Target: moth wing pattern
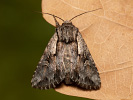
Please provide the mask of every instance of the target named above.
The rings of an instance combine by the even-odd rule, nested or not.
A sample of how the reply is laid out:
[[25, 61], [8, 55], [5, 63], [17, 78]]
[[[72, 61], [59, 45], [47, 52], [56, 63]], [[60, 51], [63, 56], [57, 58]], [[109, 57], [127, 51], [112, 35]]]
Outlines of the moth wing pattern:
[[74, 71], [74, 79], [75, 77], [74, 81], [82, 88], [91, 90], [95, 89], [99, 89], [101, 85], [101, 83], [98, 71], [93, 59], [85, 42], [83, 38], [82, 37], [81, 33], [78, 32], [77, 38], [78, 50], [77, 65], [76, 69]]
[[56, 68], [56, 51], [57, 47], [56, 47], [58, 39], [57, 33], [55, 31], [55, 33], [51, 39], [50, 40], [42, 56], [36, 69], [34, 73], [33, 77], [31, 81], [32, 87], [42, 89], [47, 89], [54, 88], [64, 79], [61, 77], [61, 73], [60, 70]]

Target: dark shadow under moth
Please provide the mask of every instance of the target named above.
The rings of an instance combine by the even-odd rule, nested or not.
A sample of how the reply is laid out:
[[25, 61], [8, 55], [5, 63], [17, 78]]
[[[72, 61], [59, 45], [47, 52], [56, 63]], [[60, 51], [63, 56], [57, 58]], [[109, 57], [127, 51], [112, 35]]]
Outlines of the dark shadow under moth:
[[55, 17], [53, 14], [56, 24], [56, 30], [54, 34], [50, 40], [46, 48], [34, 73], [33, 77], [31, 81], [32, 87], [41, 89], [45, 89], [56, 88], [58, 84], [62, 83], [63, 82], [67, 85], [72, 85], [74, 84], [79, 87], [88, 90], [96, 90], [100, 88], [101, 86], [101, 82], [99, 74], [94, 61], [84, 40], [82, 37], [82, 36], [77, 27], [74, 26], [71, 21], [64, 21], [61, 26], [59, 24], [55, 18]]

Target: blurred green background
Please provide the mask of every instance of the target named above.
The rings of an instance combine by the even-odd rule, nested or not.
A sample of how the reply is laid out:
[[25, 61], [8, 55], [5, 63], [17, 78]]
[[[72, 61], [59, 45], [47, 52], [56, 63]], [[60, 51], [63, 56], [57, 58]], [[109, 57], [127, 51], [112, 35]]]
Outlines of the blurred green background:
[[53, 26], [52, 26], [43, 19], [42, 14], [33, 12], [36, 11], [41, 11], [41, 0], [34, 0], [36, 1], [30, 0], [1, 0], [0, 3], [0, 99], [3, 100], [56, 100], [54, 99], [63, 100], [89, 100], [87, 99], [69, 96], [58, 93], [52, 89], [48, 90], [43, 90], [33, 89], [31, 86], [30, 82], [34, 71], [38, 63], [49, 40], [54, 33], [55, 30]]

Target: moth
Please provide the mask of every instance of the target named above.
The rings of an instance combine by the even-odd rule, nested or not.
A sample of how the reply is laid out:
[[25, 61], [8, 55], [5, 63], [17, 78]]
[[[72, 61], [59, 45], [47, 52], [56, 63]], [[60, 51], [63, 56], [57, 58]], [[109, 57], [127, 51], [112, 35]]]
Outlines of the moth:
[[[56, 25], [56, 30], [54, 34], [50, 40], [38, 64], [31, 81], [32, 87], [41, 89], [45, 89], [56, 88], [59, 84], [63, 82], [64, 83], [67, 85], [73, 85], [73, 84], [83, 89], [90, 90], [95, 90], [100, 89], [101, 85], [101, 82], [99, 74], [97, 68], [93, 59], [85, 42], [78, 28], [73, 25], [71, 21], [78, 16], [79, 16], [88, 12], [84, 12], [74, 17], [70, 20], [69, 21], [65, 21], [59, 17], [56, 16], [48, 13], [42, 13], [52, 15], [55, 21]], [[56, 19], [57, 17], [63, 21], [62, 25], [60, 25]]]

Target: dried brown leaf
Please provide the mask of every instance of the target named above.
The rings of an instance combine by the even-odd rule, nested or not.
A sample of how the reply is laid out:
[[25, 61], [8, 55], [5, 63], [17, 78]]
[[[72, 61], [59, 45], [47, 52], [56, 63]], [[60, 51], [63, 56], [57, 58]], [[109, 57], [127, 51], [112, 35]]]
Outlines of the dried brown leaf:
[[[60, 17], [65, 20], [69, 20], [70, 19], [76, 15], [86, 11], [90, 11], [99, 8], [103, 8], [99, 10], [94, 12], [88, 13], [76, 18], [72, 21], [75, 26], [78, 27], [89, 48], [90, 51], [95, 61], [100, 74], [101, 80], [102, 85], [100, 90], [96, 91], [85, 91], [69, 86], [64, 86], [61, 88], [55, 90], [57, 91], [64, 94], [76, 96], [81, 97], [96, 99], [111, 99], [115, 100], [124, 99], [133, 99], [133, 0], [42, 0], [42, 11], [50, 13]], [[53, 25], [55, 25], [55, 23], [52, 16], [44, 15], [43, 16], [47, 21]], [[58, 22], [62, 23], [59, 19]]]

